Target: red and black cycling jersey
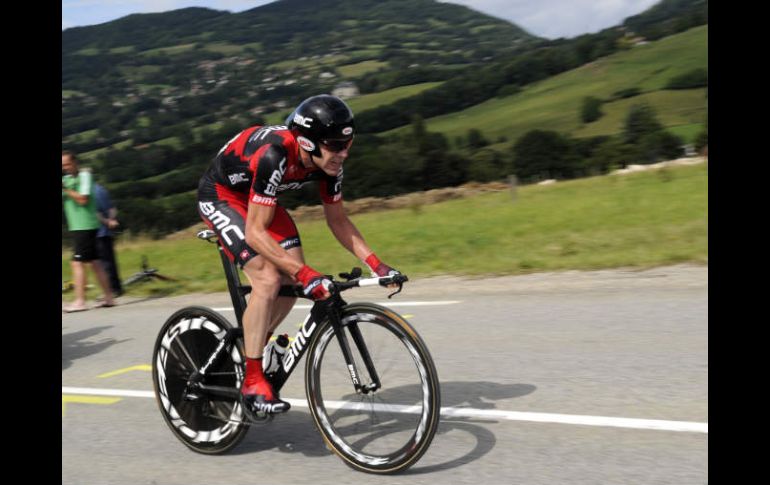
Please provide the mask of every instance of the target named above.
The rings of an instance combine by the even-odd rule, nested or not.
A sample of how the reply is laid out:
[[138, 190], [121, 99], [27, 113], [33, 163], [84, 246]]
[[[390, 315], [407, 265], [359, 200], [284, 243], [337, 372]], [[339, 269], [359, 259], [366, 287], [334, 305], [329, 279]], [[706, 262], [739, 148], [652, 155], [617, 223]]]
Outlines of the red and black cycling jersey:
[[212, 193], [208, 194], [211, 199], [220, 198], [220, 191], [224, 189], [232, 195], [255, 204], [271, 206], [276, 204], [278, 194], [286, 190], [295, 190], [312, 181], [319, 181], [319, 190], [322, 201], [328, 205], [342, 200], [341, 187], [343, 175], [341, 170], [337, 176], [330, 176], [318, 168], [307, 168], [303, 166], [299, 157], [300, 148], [292, 132], [285, 126], [253, 126], [241, 132], [232, 139], [222, 148], [201, 180], [201, 188], [207, 185]]

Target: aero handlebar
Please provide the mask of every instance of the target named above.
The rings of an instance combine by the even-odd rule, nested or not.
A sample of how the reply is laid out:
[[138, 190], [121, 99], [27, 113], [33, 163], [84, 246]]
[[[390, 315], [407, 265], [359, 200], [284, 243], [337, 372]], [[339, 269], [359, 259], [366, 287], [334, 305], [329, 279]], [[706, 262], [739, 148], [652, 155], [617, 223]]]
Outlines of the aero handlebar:
[[[401, 274], [390, 276], [365, 278], [353, 277], [361, 274], [360, 268], [354, 268], [351, 274], [342, 273], [340, 276], [347, 279], [347, 281], [336, 281], [332, 280], [333, 285], [331, 291], [332, 294], [341, 292], [355, 287], [376, 286], [381, 286], [386, 287], [393, 284], [398, 285], [398, 290], [388, 296], [390, 298], [401, 291], [404, 283], [409, 280], [406, 275]], [[305, 298], [309, 298], [304, 294], [302, 285], [283, 285], [279, 292], [279, 296], [291, 296]], [[329, 275], [325, 275], [331, 279], [333, 278]]]

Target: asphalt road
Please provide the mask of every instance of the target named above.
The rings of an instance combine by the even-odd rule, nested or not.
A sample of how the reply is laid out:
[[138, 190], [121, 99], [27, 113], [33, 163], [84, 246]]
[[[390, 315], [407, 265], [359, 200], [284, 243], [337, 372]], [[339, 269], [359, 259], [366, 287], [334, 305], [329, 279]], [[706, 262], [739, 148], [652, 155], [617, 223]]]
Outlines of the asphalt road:
[[[385, 477], [355, 472], [327, 450], [305, 407], [297, 406], [268, 425], [252, 428], [242, 444], [225, 456], [203, 456], [188, 450], [169, 431], [153, 398], [150, 366], [153, 345], [161, 324], [177, 309], [192, 304], [223, 308], [230, 306], [226, 293], [143, 300], [123, 297], [119, 307], [62, 315], [62, 484], [251, 484], [255, 483], [342, 484], [502, 483], [525, 484], [706, 484], [708, 477], [708, 268], [678, 266], [642, 271], [622, 270], [544, 274], [486, 279], [434, 278], [413, 282], [389, 303], [415, 326], [429, 346], [441, 380], [443, 415], [437, 436], [422, 460], [404, 474]], [[284, 397], [304, 399], [301, 366], [281, 392]], [[348, 301], [385, 301], [384, 291], [363, 289], [346, 293]], [[292, 333], [307, 311], [295, 308], [279, 330]], [[137, 397], [109, 396], [107, 391], [145, 391]], [[591, 425], [573, 423], [585, 416], [597, 417]], [[444, 302], [419, 306], [402, 306], [406, 302]], [[661, 430], [650, 426], [659, 419], [668, 422]], [[611, 418], [639, 419], [627, 425]]]

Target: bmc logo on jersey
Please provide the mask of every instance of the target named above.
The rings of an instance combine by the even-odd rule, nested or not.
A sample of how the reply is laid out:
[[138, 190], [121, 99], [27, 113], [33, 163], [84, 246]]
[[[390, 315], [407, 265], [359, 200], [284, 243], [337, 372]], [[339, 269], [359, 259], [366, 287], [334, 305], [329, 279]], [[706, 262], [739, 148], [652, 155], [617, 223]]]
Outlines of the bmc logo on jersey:
[[264, 189], [264, 193], [269, 196], [275, 197], [277, 188], [281, 181], [286, 170], [286, 159], [284, 156], [279, 163], [278, 168], [274, 170], [268, 181], [266, 188]]
[[315, 148], [315, 144], [311, 141], [303, 136], [299, 136], [298, 135], [297, 140], [300, 146], [305, 150], [311, 152], [316, 149]]
[[281, 192], [287, 190], [296, 190], [311, 182], [307, 181], [309, 182], [292, 182], [285, 184], [280, 185], [276, 191]]
[[268, 197], [262, 196], [258, 194], [254, 194], [252, 198], [251, 197], [251, 202], [260, 205], [271, 206], [275, 206], [277, 202], [276, 203], [276, 198], [272, 197]]
[[313, 119], [309, 117], [305, 117], [299, 114], [295, 114], [293, 119], [294, 123], [307, 128], [310, 128], [312, 123]]
[[231, 184], [234, 185], [241, 182], [248, 182], [247, 178], [245, 173], [236, 173], [238, 174], [234, 174], [228, 175]]
[[231, 220], [232, 219], [215, 208], [211, 202], [199, 202], [200, 211], [210, 220], [211, 224], [219, 230], [219, 235], [224, 238], [228, 246], [233, 244], [233, 240], [229, 237], [228, 232], [233, 232], [241, 241], [245, 240], [245, 236], [237, 224], [231, 224]]

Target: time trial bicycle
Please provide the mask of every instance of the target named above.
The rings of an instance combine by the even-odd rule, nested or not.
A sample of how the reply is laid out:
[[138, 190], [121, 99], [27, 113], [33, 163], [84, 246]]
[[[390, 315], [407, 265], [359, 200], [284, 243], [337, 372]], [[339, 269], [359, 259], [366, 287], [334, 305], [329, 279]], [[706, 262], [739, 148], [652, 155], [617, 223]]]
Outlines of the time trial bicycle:
[[[437, 430], [440, 414], [440, 390], [437, 372], [427, 347], [414, 328], [400, 315], [386, 307], [371, 303], [345, 303], [340, 293], [355, 287], [397, 285], [399, 293], [408, 279], [406, 275], [362, 279], [360, 267], [339, 275], [346, 281], [332, 281], [331, 298], [315, 303], [288, 347], [277, 371], [266, 374], [276, 392], [280, 391], [305, 354], [309, 354], [305, 364], [305, 392], [310, 413], [328, 448], [355, 470], [381, 474], [400, 472], [417, 462], [428, 448]], [[161, 328], [154, 347], [152, 370], [154, 389], [161, 414], [175, 436], [192, 450], [207, 455], [228, 452], [243, 439], [250, 426], [271, 421], [274, 415], [245, 413], [240, 400], [240, 387], [245, 374], [242, 319], [250, 286], [242, 284], [236, 267], [227, 257], [214, 231], [206, 230], [198, 233], [199, 238], [217, 243], [238, 325], [234, 326], [223, 316], [210, 308], [191, 306], [176, 311]], [[281, 286], [279, 296], [304, 297], [301, 286]]]

